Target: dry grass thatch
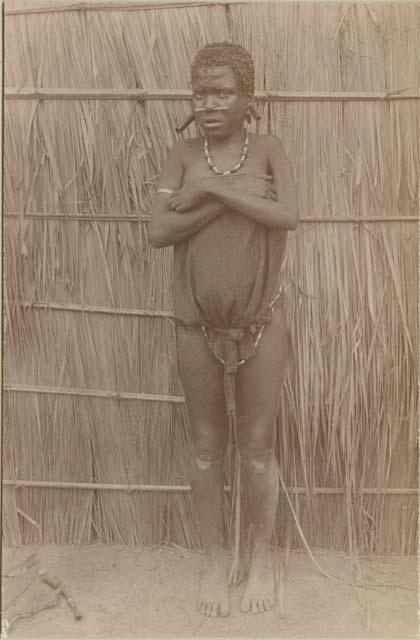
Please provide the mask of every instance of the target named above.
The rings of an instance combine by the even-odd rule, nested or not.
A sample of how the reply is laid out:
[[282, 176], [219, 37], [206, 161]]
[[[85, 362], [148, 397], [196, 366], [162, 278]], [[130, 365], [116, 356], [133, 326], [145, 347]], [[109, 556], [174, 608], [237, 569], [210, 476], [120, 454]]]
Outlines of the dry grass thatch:
[[[12, 100], [5, 101], [5, 381], [4, 479], [121, 484], [187, 485], [190, 453], [185, 405], [170, 399], [116, 399], [114, 391], [177, 396], [182, 394], [176, 375], [173, 326], [170, 317], [152, 316], [158, 311], [171, 311], [171, 250], [154, 251], [147, 243], [147, 222], [107, 221], [106, 217], [147, 214], [162, 160], [176, 137], [175, 127], [189, 112], [187, 100]], [[260, 128], [282, 138], [297, 178], [302, 217], [331, 220], [304, 224], [290, 237], [287, 268], [289, 321], [295, 348], [295, 362], [283, 390], [276, 449], [287, 485], [296, 488], [291, 497], [310, 544], [378, 553], [414, 553], [417, 521], [416, 474], [417, 346], [418, 148], [419, 101], [399, 99], [367, 102], [259, 102]], [[420, 10], [417, 4], [256, 3], [243, 5], [186, 7], [143, 11], [88, 11], [6, 16], [5, 87], [89, 89], [188, 89], [190, 60], [198, 47], [208, 41], [230, 39], [247, 45], [255, 57], [258, 90], [382, 92], [419, 87]], [[198, 546], [200, 541], [189, 493], [4, 487], [4, 527], [6, 542], [110, 542], [144, 544], [170, 541], [183, 546]], [[285, 498], [281, 498], [276, 541], [291, 546], [300, 544]], [[114, 397], [62, 395], [59, 390], [101, 389]], [[356, 224], [333, 222], [344, 216], [398, 219]], [[58, 213], [85, 215], [87, 220], [54, 218]], [[148, 310], [150, 316], [114, 312], [120, 310]], [[65, 308], [47, 310], [35, 303], [57, 303]], [[230, 523], [230, 501], [226, 499], [226, 533]], [[51, 214], [43, 218], [24, 217], [30, 212]]]

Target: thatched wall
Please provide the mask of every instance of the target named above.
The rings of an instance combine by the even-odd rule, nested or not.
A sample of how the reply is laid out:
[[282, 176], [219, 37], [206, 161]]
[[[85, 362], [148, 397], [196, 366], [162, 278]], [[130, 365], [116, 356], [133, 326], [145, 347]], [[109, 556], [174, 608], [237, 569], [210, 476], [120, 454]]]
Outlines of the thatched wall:
[[[161, 162], [176, 137], [174, 127], [188, 113], [189, 63], [198, 47], [208, 41], [230, 39], [246, 45], [255, 56], [261, 130], [280, 136], [295, 170], [303, 222], [290, 237], [286, 275], [288, 283], [288, 316], [297, 358], [282, 393], [277, 444], [279, 461], [305, 534], [312, 545], [382, 553], [411, 553], [415, 550], [417, 513], [416, 482], [418, 167], [420, 9], [416, 4], [233, 3], [175, 7], [90, 6], [84, 11], [15, 13], [6, 5], [5, 114], [5, 263], [4, 530], [7, 543], [100, 541], [143, 544], [166, 542], [197, 547], [200, 543], [188, 490], [189, 445], [186, 413], [174, 361], [174, 332], [171, 320], [171, 249], [153, 250], [147, 241], [147, 216]], [[300, 544], [284, 495], [279, 508], [277, 542], [289, 545]], [[226, 500], [226, 522], [228, 530], [230, 501]]]

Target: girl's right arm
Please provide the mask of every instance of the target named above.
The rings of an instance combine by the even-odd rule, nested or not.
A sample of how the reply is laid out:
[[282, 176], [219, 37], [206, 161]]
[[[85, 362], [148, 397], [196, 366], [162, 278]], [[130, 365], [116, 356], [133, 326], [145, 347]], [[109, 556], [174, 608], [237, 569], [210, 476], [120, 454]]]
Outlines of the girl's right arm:
[[153, 247], [160, 248], [173, 245], [195, 234], [218, 216], [224, 207], [214, 200], [200, 203], [188, 212], [179, 213], [169, 208], [170, 192], [181, 188], [184, 174], [184, 159], [185, 147], [182, 142], [178, 142], [172, 148], [167, 157], [157, 185], [158, 189], [168, 190], [169, 192], [157, 192], [154, 198], [152, 209], [152, 216], [148, 229], [149, 241]]

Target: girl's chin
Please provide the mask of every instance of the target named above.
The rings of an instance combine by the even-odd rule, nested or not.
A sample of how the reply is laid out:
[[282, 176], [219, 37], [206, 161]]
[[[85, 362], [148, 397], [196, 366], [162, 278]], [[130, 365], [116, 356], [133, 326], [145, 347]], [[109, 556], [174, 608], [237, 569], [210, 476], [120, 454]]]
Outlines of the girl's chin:
[[222, 125], [218, 123], [216, 124], [208, 124], [205, 126], [203, 128], [205, 135], [210, 139], [216, 139], [218, 140], [227, 139], [234, 135], [243, 128], [243, 124], [238, 127], [231, 127], [227, 128]]
[[226, 127], [220, 122], [213, 122], [209, 123], [203, 123], [202, 127], [206, 134], [215, 135], [213, 134], [218, 135], [222, 134], [226, 135]]

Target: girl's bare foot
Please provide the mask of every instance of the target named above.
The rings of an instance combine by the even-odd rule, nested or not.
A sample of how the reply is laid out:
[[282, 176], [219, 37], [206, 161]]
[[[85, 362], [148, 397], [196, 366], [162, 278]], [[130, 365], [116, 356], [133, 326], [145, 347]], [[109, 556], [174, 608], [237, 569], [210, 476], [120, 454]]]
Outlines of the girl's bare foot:
[[269, 610], [274, 606], [275, 600], [275, 583], [274, 572], [271, 554], [271, 550], [264, 550], [262, 551], [254, 552], [247, 584], [240, 608], [242, 612], [261, 613]]
[[227, 578], [225, 570], [220, 560], [209, 560], [202, 577], [200, 592], [197, 604], [198, 611], [204, 615], [212, 617], [222, 616], [224, 617], [229, 614], [229, 599]]

